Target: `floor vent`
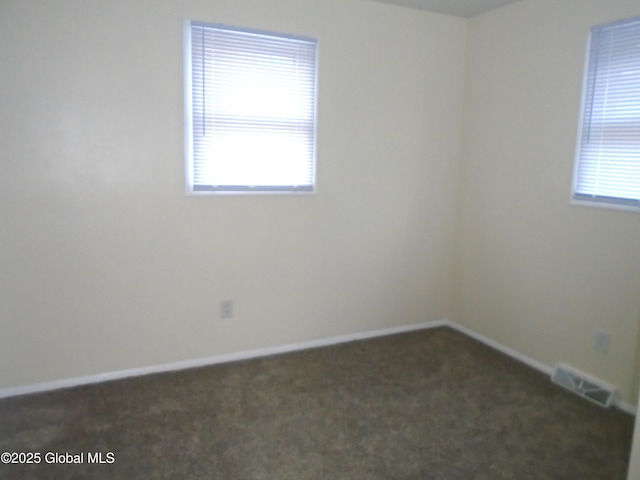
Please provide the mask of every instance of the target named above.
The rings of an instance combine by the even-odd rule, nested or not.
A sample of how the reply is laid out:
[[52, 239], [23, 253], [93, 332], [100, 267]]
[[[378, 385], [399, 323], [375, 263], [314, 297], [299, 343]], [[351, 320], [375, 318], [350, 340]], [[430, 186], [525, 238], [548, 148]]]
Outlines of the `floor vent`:
[[573, 392], [602, 407], [609, 407], [612, 402], [615, 392], [615, 388], [600, 381], [592, 378], [559, 362], [551, 378], [551, 380], [555, 383]]

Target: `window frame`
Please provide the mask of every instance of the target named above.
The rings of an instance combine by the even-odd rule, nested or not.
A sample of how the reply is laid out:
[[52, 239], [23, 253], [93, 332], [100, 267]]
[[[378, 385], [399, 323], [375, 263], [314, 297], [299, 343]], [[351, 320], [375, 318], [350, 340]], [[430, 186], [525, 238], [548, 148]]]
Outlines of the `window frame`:
[[[590, 98], [589, 93], [591, 77], [596, 83], [596, 74], [591, 72], [594, 68], [593, 62], [597, 62], [601, 57], [593, 58], [594, 36], [604, 29], [619, 26], [640, 23], [640, 17], [633, 17], [592, 27], [589, 32], [584, 66], [577, 140], [576, 144], [573, 177], [571, 195], [571, 204], [604, 208], [640, 212], [640, 199], [600, 195], [578, 192], [579, 176], [582, 158], [583, 140], [585, 132], [586, 115], [591, 116], [588, 110], [587, 102]], [[640, 155], [640, 144], [637, 151]]]
[[[183, 23], [184, 86], [185, 140], [185, 195], [190, 196], [235, 195], [313, 195], [317, 193], [317, 133], [318, 59], [318, 39], [310, 37], [227, 25], [216, 23], [211, 23], [189, 19], [185, 19]], [[227, 185], [222, 187], [216, 186], [197, 186], [194, 179], [195, 171], [194, 142], [193, 75], [192, 52], [192, 30], [193, 26], [226, 30], [233, 32], [313, 43], [314, 47], [313, 76], [313, 87], [311, 105], [313, 110], [311, 131], [312, 139], [310, 153], [310, 158], [308, 162], [310, 185], [262, 185], [258, 187], [250, 185]]]

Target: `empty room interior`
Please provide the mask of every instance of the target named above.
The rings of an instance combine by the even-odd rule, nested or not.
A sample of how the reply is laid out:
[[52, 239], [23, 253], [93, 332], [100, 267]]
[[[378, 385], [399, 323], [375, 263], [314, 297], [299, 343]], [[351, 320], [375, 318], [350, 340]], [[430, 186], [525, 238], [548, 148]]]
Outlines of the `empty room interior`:
[[[515, 358], [519, 365], [548, 376], [560, 363], [616, 389], [609, 410], [635, 415], [640, 381], [640, 211], [575, 202], [572, 193], [590, 28], [640, 16], [639, 0], [516, 0], [477, 12], [453, 11], [447, 2], [426, 2], [432, 9], [371, 0], [0, 0], [0, 219], [0, 420], [3, 402], [65, 388], [256, 357], [396, 334], [411, 335], [444, 328]], [[185, 162], [185, 20], [309, 38], [317, 40], [314, 190], [304, 194], [194, 194], [189, 191]], [[590, 402], [564, 391], [579, 404]], [[4, 438], [3, 451], [16, 439]]]

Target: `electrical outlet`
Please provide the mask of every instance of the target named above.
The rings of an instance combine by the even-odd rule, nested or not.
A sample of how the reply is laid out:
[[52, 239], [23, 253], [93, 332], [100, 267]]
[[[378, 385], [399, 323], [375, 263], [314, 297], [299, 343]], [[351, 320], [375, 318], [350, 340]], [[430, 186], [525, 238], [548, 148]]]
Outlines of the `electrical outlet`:
[[596, 329], [594, 332], [594, 337], [593, 346], [594, 350], [600, 353], [605, 355], [608, 353], [610, 340], [610, 333], [602, 329]]
[[233, 301], [231, 300], [222, 300], [220, 303], [220, 316], [222, 319], [226, 319], [234, 317], [233, 316]]

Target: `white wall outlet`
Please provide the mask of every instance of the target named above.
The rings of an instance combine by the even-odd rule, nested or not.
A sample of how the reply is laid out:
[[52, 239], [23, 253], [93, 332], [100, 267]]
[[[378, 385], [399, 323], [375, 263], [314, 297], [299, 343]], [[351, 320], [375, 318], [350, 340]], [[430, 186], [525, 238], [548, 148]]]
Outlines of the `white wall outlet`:
[[233, 301], [231, 300], [222, 300], [220, 303], [220, 318], [225, 319], [232, 318], [233, 316]]
[[608, 353], [610, 340], [610, 333], [602, 329], [596, 329], [594, 332], [594, 337], [593, 346], [594, 350], [600, 353], [605, 355]]

